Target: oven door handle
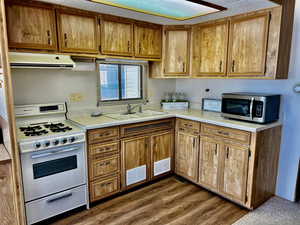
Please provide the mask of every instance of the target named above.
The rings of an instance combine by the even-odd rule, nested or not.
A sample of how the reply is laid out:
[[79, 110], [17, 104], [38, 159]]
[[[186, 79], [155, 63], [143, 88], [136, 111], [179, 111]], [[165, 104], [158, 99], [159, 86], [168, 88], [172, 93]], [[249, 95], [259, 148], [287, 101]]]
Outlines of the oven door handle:
[[253, 119], [253, 112], [254, 100], [255, 100], [252, 96], [250, 106], [250, 117], [252, 121]]
[[31, 156], [32, 159], [35, 159], [49, 156], [62, 153], [73, 151], [75, 151], [79, 149], [78, 147], [73, 147], [75, 148], [72, 148], [61, 150], [51, 152], [47, 153], [37, 154]]

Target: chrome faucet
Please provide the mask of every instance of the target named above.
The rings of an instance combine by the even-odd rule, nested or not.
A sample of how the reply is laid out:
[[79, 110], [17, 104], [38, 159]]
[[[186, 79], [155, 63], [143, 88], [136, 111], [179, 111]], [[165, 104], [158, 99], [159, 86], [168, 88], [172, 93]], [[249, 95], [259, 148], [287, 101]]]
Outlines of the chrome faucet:
[[134, 106], [131, 105], [133, 104], [128, 104], [127, 107], [127, 112], [124, 114], [135, 114], [136, 112], [132, 111], [136, 108], [139, 107], [139, 111], [137, 112], [142, 113], [143, 112], [142, 105], [146, 105], [148, 101], [145, 101], [145, 102], [138, 104]]

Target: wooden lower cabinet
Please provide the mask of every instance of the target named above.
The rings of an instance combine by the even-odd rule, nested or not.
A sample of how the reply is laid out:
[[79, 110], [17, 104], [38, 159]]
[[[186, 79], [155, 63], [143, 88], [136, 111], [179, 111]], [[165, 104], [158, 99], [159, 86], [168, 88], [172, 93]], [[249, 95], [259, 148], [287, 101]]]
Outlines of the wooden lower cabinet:
[[[275, 194], [276, 181], [281, 138], [281, 126], [271, 128], [261, 131], [252, 133], [235, 129], [222, 127], [203, 123], [199, 124], [202, 132], [198, 135], [194, 135], [195, 131], [187, 128], [189, 123], [181, 119], [177, 119], [177, 127], [175, 161], [175, 173], [191, 181], [247, 208], [252, 209], [256, 208]], [[187, 125], [183, 129], [183, 123]]]
[[223, 163], [221, 176], [220, 183], [220, 192], [224, 194], [234, 200], [244, 203], [246, 202], [247, 181], [248, 175], [249, 151], [249, 147], [236, 146], [232, 145], [225, 145], [223, 149], [222, 163]]
[[168, 173], [172, 171], [172, 166], [174, 151], [173, 152], [174, 146], [174, 132], [172, 131], [169, 131], [161, 133], [152, 135], [150, 138], [151, 142], [151, 178], [157, 177]]
[[[120, 175], [121, 167], [121, 163], [120, 146], [118, 138], [119, 138], [119, 127], [114, 127], [110, 128], [97, 129], [88, 131], [88, 158], [89, 178], [90, 202], [94, 202], [114, 194], [120, 192], [121, 188], [120, 182], [121, 180]], [[111, 139], [114, 141], [106, 141]]]
[[194, 135], [187, 133], [182, 132], [178, 132], [177, 134], [175, 158], [175, 169], [176, 173], [188, 179], [192, 180], [196, 182], [198, 179], [198, 165], [199, 159], [198, 161], [199, 147], [199, 136]]
[[140, 184], [149, 180], [150, 176], [149, 169], [150, 171], [150, 155], [149, 136], [144, 136], [138, 137], [133, 138], [125, 139], [121, 141], [122, 169], [122, 184], [123, 188], [128, 188]]
[[90, 186], [90, 201], [93, 202], [109, 196], [113, 194], [118, 193], [120, 190], [120, 180], [118, 175], [114, 176], [113, 176], [106, 179], [102, 179], [91, 182], [89, 188]]
[[220, 161], [221, 147], [222, 147], [221, 143], [211, 138], [205, 137], [201, 137], [200, 146], [199, 168], [199, 181], [198, 179], [199, 184], [214, 190], [218, 190], [219, 183], [220, 167]]

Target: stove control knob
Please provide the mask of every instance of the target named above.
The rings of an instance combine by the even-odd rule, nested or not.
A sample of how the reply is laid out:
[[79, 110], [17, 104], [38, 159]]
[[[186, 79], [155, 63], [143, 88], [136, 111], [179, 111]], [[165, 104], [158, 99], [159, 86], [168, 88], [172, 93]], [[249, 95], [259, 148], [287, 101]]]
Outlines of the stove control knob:
[[36, 150], [37, 149], [41, 147], [41, 144], [40, 143], [36, 143], [35, 146]]
[[55, 140], [53, 143], [54, 145], [58, 145], [59, 144], [59, 140]]
[[68, 140], [72, 143], [76, 140], [75, 137], [72, 137]]
[[50, 141], [46, 141], [44, 144], [45, 147], [49, 147], [50, 145]]
[[66, 144], [67, 143], [67, 139], [65, 137], [62, 141], [63, 144]]

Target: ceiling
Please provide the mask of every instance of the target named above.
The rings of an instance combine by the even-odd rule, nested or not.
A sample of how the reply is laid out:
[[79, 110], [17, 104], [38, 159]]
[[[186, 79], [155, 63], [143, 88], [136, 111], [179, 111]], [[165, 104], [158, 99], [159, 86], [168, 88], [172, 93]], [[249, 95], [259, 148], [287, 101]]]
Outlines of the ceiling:
[[[137, 12], [132, 10], [113, 6], [105, 4], [96, 3], [91, 1], [85, 0], [39, 0], [39, 1], [62, 5], [96, 12], [130, 18], [138, 20], [161, 24], [167, 25], [180, 24], [193, 24], [206, 21], [225, 17], [239, 14], [247, 12], [276, 6], [276, 4], [271, 2], [267, 0], [205, 0], [208, 2], [225, 7], [227, 10], [222, 11], [181, 21], [174, 19], [164, 17], [155, 15], [146, 14], [141, 12]], [[161, 2], [171, 1], [169, 0], [158, 0]], [[139, 1], [145, 1], [141, 0]]]

